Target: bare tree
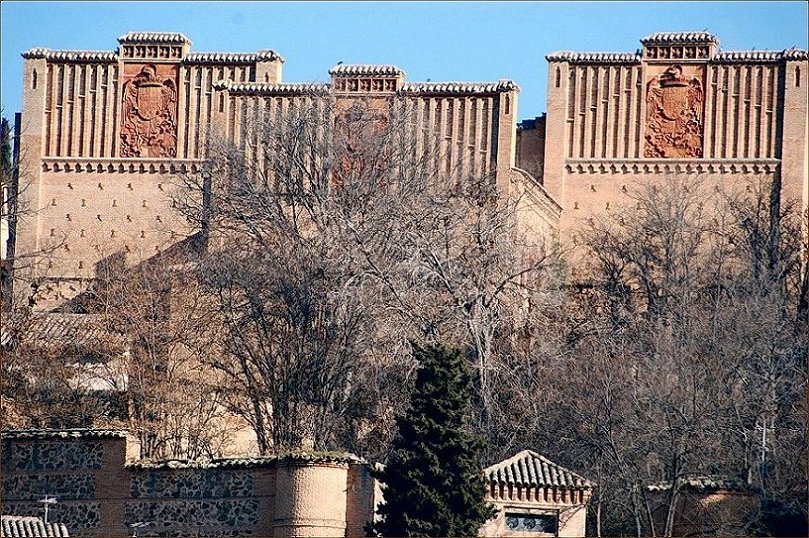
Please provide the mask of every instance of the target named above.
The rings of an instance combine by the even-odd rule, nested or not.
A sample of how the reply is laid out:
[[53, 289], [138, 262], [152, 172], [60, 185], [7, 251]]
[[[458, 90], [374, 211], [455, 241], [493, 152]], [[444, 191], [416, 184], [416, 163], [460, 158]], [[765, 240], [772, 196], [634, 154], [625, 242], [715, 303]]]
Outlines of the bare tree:
[[[217, 365], [243, 393], [241, 411], [256, 431], [262, 451], [282, 450], [310, 443], [321, 449], [345, 443], [346, 423], [389, 424], [413, 367], [407, 356], [407, 339], [438, 339], [467, 347], [476, 370], [482, 422], [491, 409], [491, 371], [498, 368], [496, 359], [525, 306], [527, 291], [540, 285], [551, 256], [544, 250], [532, 247], [516, 226], [517, 198], [497, 189], [491, 175], [462, 174], [448, 166], [437, 141], [415, 141], [408, 102], [395, 99], [386, 103], [358, 101], [349, 106], [314, 97], [280, 116], [265, 116], [242, 127], [247, 134], [241, 147], [212, 138], [207, 169], [199, 176], [185, 178], [180, 203], [190, 217], [209, 227], [210, 255], [201, 277], [215, 297], [226, 328], [226, 354]], [[356, 437], [347, 448], [364, 448]], [[189, 185], [202, 195], [190, 197]]]
[[[673, 178], [664, 185], [640, 185], [632, 196], [633, 208], [601, 222], [593, 221], [585, 240], [594, 261], [592, 287], [586, 297], [573, 303], [582, 313], [572, 316], [571, 351], [581, 360], [568, 363], [558, 374], [569, 381], [564, 412], [575, 419], [569, 447], [585, 467], [598, 469], [601, 486], [596, 499], [602, 522], [612, 531], [633, 526], [637, 535], [672, 535], [680, 488], [692, 475], [719, 475], [735, 477], [765, 491], [776, 484], [782, 495], [804, 483], [789, 471], [763, 472], [757, 468], [766, 454], [766, 470], [779, 465], [769, 452], [775, 446], [794, 461], [803, 461], [804, 402], [806, 341], [792, 310], [801, 288], [787, 283], [800, 282], [796, 225], [782, 205], [778, 214], [779, 246], [771, 247], [769, 190], [766, 186], [739, 193], [717, 193], [702, 182]], [[670, 485], [663, 518], [655, 522], [642, 487], [662, 479]], [[761, 442], [762, 428], [774, 435], [765, 447]]]

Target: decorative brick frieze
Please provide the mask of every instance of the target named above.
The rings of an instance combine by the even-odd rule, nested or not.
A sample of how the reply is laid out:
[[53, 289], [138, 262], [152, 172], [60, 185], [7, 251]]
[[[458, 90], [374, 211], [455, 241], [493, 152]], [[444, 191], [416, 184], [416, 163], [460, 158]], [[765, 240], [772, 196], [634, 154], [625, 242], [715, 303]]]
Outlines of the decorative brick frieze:
[[170, 174], [195, 173], [199, 171], [202, 161], [187, 159], [145, 159], [133, 158], [91, 159], [50, 157], [42, 159], [42, 172], [48, 172], [85, 173], [114, 174]]
[[676, 173], [695, 174], [773, 174], [777, 169], [780, 163], [779, 159], [759, 159], [749, 160], [727, 159], [568, 159], [565, 164], [565, 171], [572, 174], [608, 174], [651, 175]]

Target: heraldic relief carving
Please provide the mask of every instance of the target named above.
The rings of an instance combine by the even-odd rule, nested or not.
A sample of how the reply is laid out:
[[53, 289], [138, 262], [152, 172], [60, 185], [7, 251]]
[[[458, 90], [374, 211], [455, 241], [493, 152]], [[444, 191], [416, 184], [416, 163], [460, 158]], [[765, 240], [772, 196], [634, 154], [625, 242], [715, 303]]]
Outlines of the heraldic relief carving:
[[647, 84], [646, 142], [645, 158], [685, 158], [702, 157], [703, 133], [703, 120], [702, 115], [704, 94], [700, 80], [695, 77], [689, 79], [683, 76], [683, 68], [678, 65], [672, 65], [661, 75], [653, 77]]
[[160, 65], [160, 70], [155, 64], [135, 65], [126, 65], [125, 79], [123, 95], [120, 157], [176, 157], [177, 127], [177, 67], [170, 65]]

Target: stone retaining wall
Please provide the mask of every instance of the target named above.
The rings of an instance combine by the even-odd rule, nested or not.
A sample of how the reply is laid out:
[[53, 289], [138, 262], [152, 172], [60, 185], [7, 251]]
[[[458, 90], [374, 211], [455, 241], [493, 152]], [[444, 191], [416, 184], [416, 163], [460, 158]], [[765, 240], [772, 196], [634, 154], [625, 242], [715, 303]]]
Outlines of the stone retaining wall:
[[137, 536], [363, 536], [362, 525], [373, 518], [375, 502], [375, 482], [366, 463], [348, 454], [315, 455], [299, 454], [294, 456], [216, 461], [205, 465], [171, 462], [156, 463], [140, 462], [126, 464], [126, 436], [118, 432], [85, 430], [70, 432], [4, 432], [2, 442], [2, 513], [13, 515], [44, 515], [43, 504], [38, 501], [48, 495], [59, 501], [50, 508], [48, 521], [66, 524], [72, 536], [131, 537], [133, 525], [140, 524]]

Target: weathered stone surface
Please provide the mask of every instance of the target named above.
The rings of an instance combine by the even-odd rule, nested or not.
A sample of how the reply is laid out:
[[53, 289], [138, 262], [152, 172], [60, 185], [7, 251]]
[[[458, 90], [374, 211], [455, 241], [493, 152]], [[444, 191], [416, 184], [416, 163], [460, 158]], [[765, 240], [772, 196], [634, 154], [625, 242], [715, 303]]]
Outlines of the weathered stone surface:
[[86, 469], [101, 469], [103, 451], [101, 442], [78, 442], [72, 443], [54, 442], [12, 443], [3, 440], [3, 471], [46, 471], [55, 470], [68, 471]]
[[89, 473], [77, 474], [66, 474], [41, 473], [37, 474], [12, 475], [3, 477], [3, 501], [36, 501], [47, 495], [62, 500], [74, 500], [95, 499], [95, 482], [94, 475]]
[[147, 472], [133, 475], [131, 480], [130, 493], [132, 498], [211, 498], [234, 497], [250, 497], [254, 491], [253, 475], [246, 471], [231, 471], [215, 469], [192, 469], [190, 470], [158, 471]]
[[184, 500], [172, 501], [164, 499], [159, 501], [126, 501], [125, 523], [129, 525], [139, 521], [146, 521], [157, 527], [239, 527], [256, 525], [258, 519], [258, 502], [252, 499], [242, 500], [221, 500], [217, 499], [201, 500]]

